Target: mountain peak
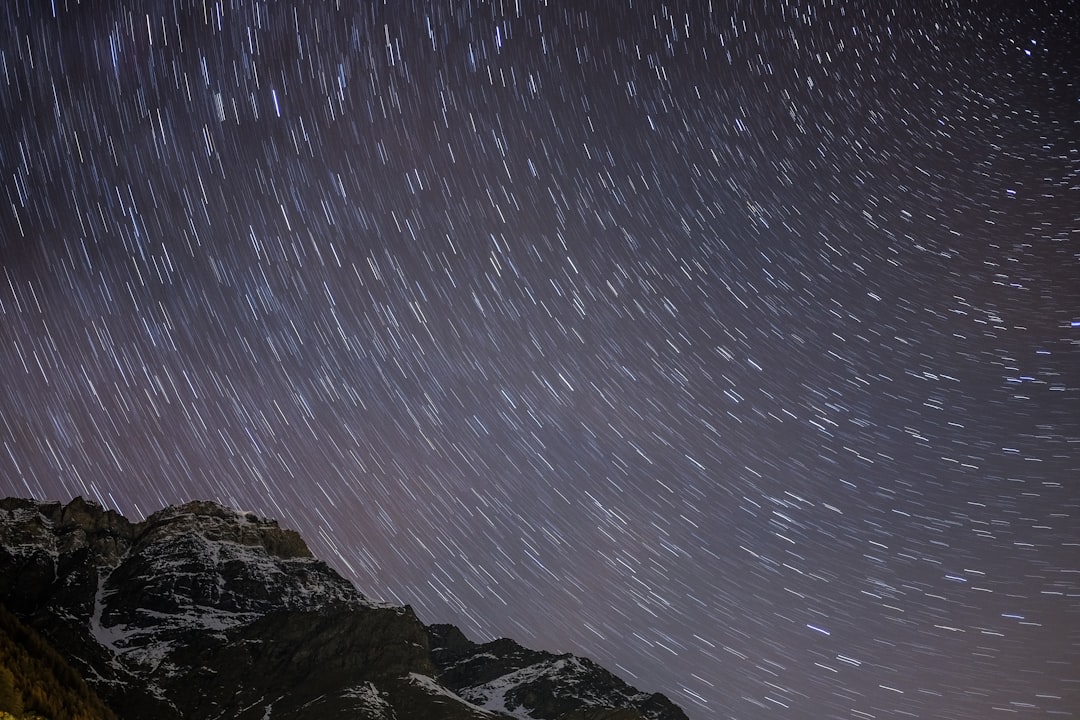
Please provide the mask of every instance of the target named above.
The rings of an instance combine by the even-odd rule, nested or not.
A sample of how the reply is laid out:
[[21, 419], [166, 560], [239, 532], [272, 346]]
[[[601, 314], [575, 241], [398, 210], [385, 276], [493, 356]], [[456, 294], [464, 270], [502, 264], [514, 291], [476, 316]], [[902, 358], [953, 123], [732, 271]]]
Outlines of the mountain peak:
[[0, 602], [43, 637], [84, 676], [119, 718], [157, 717], [172, 720], [211, 717], [361, 718], [392, 720], [433, 716], [453, 720], [685, 720], [686, 716], [663, 696], [641, 693], [589, 660], [531, 650], [503, 638], [479, 646], [451, 625], [423, 626], [410, 609], [370, 602], [330, 567], [315, 558], [297, 533], [269, 520], [203, 500], [164, 509], [137, 523], [80, 498], [66, 504], [8, 498], [0, 501]]
[[197, 534], [209, 540], [230, 542], [247, 546], [262, 547], [271, 555], [282, 559], [314, 557], [297, 532], [281, 528], [276, 520], [258, 518], [254, 513], [237, 511], [212, 501], [196, 500], [177, 506], [171, 506], [154, 513], [138, 526], [137, 535], [140, 543], [150, 542], [162, 535]]

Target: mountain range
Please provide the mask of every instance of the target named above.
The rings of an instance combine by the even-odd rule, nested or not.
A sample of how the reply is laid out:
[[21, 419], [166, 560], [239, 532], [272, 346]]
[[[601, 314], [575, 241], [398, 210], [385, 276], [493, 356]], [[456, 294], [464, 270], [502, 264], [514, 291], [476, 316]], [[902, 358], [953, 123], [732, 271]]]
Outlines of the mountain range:
[[0, 716], [138, 720], [252, 719], [471, 720], [686, 720], [686, 715], [664, 695], [640, 692], [589, 659], [528, 649], [507, 638], [476, 644], [453, 625], [423, 625], [410, 608], [371, 601], [329, 566], [314, 557], [299, 535], [275, 522], [203, 500], [166, 508], [137, 523], [80, 497], [66, 504], [8, 497], [0, 503]]

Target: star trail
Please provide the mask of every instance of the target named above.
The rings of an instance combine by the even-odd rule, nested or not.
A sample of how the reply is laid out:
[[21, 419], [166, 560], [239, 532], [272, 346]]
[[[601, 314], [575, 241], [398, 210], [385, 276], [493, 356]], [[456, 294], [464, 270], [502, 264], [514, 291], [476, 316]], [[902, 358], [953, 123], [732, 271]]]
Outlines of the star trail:
[[1080, 716], [1080, 99], [1077, 4], [855, 0], [268, 2], [235, 0], [140, 3], [12, 0], [0, 6], [0, 493], [65, 501], [79, 494], [137, 519], [167, 504], [206, 498], [282, 520], [371, 598], [412, 605], [424, 622], [454, 622], [477, 641], [505, 635], [534, 647], [589, 656], [644, 690], [665, 692], [696, 720], [712, 718], [1032, 718]]

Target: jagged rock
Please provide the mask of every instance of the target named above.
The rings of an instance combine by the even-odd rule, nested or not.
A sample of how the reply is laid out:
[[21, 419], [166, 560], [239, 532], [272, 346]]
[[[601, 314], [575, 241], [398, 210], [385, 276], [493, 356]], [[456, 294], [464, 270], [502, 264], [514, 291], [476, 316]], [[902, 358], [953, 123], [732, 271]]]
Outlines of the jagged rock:
[[511, 717], [541, 720], [686, 720], [664, 697], [641, 694], [588, 660], [528, 650], [506, 639], [476, 646], [450, 625], [425, 628], [410, 609], [370, 602], [348, 582], [312, 554], [298, 534], [271, 521], [205, 501], [163, 509], [137, 524], [80, 498], [67, 505], [6, 498], [0, 501], [0, 601], [43, 636], [79, 670], [119, 718], [197, 719], [286, 717], [298, 720], [336, 718], [473, 720]]

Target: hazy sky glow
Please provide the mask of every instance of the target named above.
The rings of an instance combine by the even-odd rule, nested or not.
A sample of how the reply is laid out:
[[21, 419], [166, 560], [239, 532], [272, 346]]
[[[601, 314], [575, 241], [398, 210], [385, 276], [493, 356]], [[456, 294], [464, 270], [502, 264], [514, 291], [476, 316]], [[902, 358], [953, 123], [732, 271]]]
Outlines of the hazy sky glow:
[[137, 518], [171, 503], [204, 497], [280, 519], [371, 597], [413, 605], [423, 621], [455, 622], [475, 639], [508, 635], [527, 645], [588, 655], [644, 689], [664, 691], [695, 719], [1071, 717], [1080, 713], [1080, 110], [1072, 3], [860, 2], [194, 2], [152, 3], [136, 13], [109, 2], [20, 1], [0, 7], [0, 378], [0, 493], [64, 500], [80, 494]]

